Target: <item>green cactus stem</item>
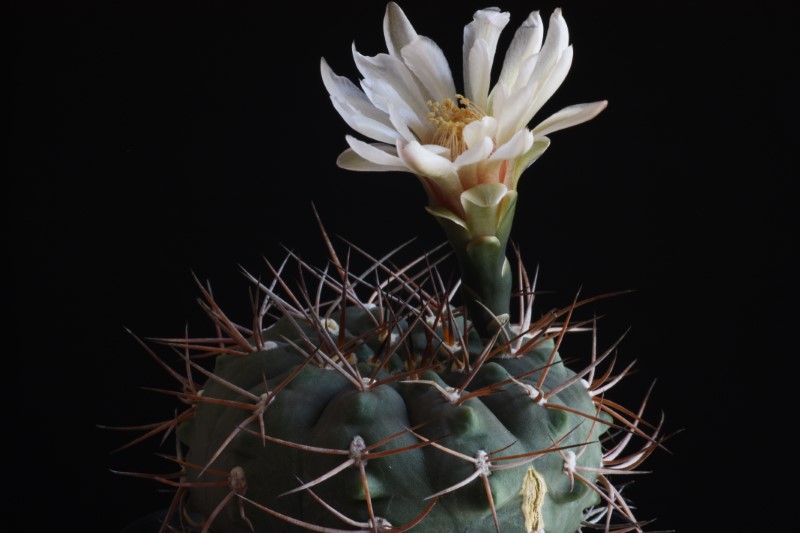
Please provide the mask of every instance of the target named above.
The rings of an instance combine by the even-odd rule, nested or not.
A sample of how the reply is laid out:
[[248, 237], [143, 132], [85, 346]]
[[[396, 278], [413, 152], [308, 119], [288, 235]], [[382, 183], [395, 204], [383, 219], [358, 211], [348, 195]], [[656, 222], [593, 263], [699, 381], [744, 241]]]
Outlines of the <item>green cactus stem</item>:
[[506, 255], [506, 250], [517, 201], [517, 193], [500, 184], [484, 184], [472, 188], [460, 194], [464, 213], [463, 218], [443, 208], [428, 208], [443, 228], [455, 252], [462, 276], [462, 296], [470, 319], [480, 337], [486, 342], [496, 334], [499, 328], [504, 327], [509, 323], [509, 307], [512, 285], [511, 268]]

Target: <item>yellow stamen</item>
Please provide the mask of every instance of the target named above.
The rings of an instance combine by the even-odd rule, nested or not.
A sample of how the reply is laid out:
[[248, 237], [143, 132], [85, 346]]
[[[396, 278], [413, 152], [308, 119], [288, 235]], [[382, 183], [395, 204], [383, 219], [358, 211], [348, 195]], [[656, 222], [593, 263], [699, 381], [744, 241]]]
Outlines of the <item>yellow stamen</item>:
[[484, 113], [474, 105], [471, 101], [460, 94], [455, 94], [459, 104], [448, 98], [441, 103], [429, 101], [428, 105], [431, 109], [428, 118], [437, 128], [431, 142], [450, 149], [451, 161], [467, 149], [463, 136], [463, 129], [468, 124], [483, 117]]

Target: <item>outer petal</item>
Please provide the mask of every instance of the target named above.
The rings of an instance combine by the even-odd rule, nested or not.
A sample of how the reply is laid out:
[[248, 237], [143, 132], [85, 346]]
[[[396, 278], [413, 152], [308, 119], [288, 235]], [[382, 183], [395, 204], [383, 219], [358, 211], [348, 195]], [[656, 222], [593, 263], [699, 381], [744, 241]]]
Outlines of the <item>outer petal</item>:
[[402, 10], [395, 2], [388, 2], [383, 23], [385, 39], [388, 51], [391, 55], [400, 59], [402, 48], [415, 39], [418, 35]]
[[363, 115], [348, 106], [346, 102], [339, 101], [336, 97], [331, 96], [331, 100], [335, 108], [350, 127], [365, 136], [375, 140], [390, 143], [394, 143], [398, 135], [391, 124], [387, 125], [382, 121], [379, 121]]
[[522, 129], [515, 134], [509, 141], [502, 145], [493, 153], [489, 159], [493, 161], [516, 159], [530, 150], [534, 143], [534, 137], [533, 133], [526, 129]]
[[414, 140], [404, 146], [398, 145], [398, 154], [403, 163], [412, 171], [418, 175], [423, 176], [439, 181], [444, 180], [446, 181], [457, 180], [456, 168], [450, 160], [427, 149]]
[[[394, 86], [382, 79], [362, 79], [362, 85], [367, 96], [379, 109], [389, 115], [390, 123], [401, 135], [406, 136], [398, 126], [397, 119], [401, 119], [403, 123], [402, 130], [410, 129], [414, 131], [418, 137], [424, 137], [433, 127], [429, 120], [420, 117], [419, 113], [409, 105], [407, 101], [399, 95]], [[407, 136], [407, 141], [415, 138]]]
[[468, 231], [466, 221], [452, 211], [442, 206], [426, 206], [425, 209], [433, 216], [450, 221]]
[[567, 107], [557, 112], [546, 119], [538, 125], [533, 130], [536, 135], [544, 135], [583, 123], [592, 119], [606, 108], [608, 102], [604, 100], [592, 103], [578, 104]]
[[415, 140], [418, 138], [410, 128], [405, 114], [402, 110], [398, 111], [398, 108], [391, 103], [389, 106], [389, 112], [390, 120], [400, 136], [407, 142]]
[[516, 195], [515, 191], [510, 191], [505, 185], [496, 183], [477, 185], [461, 194], [461, 202], [468, 228], [472, 237], [491, 236], [496, 236], [499, 222], [502, 214], [504, 204], [508, 205], [508, 201], [504, 202], [509, 195]]
[[496, 84], [490, 95], [487, 113], [492, 116], [497, 117], [502, 114], [510, 95], [510, 87], [506, 84], [501, 82]]
[[474, 20], [464, 28], [463, 60], [465, 91], [465, 95], [475, 103], [481, 109], [486, 109], [492, 66], [500, 34], [508, 22], [510, 17], [509, 13], [501, 12], [496, 8], [492, 8], [477, 11], [474, 15]]
[[392, 153], [392, 147], [385, 145], [373, 145], [366, 143], [348, 135], [346, 139], [352, 150], [362, 158], [376, 165], [388, 167], [394, 167], [390, 170], [395, 170], [398, 168], [405, 168], [403, 162], [396, 155]]
[[325, 87], [329, 94], [355, 111], [377, 120], [381, 118], [381, 114], [367, 97], [364, 92], [348, 79], [344, 77], [336, 75], [329, 66], [324, 58], [321, 58], [320, 63], [321, 76]]
[[532, 103], [520, 124], [522, 126], [528, 124], [533, 117], [549, 99], [561, 85], [566, 77], [571, 66], [573, 55], [573, 51], [572, 46], [568, 46], [562, 53], [557, 63], [549, 73], [540, 86]]
[[398, 140], [397, 147], [398, 154], [403, 162], [411, 171], [420, 176], [423, 183], [430, 181], [426, 186], [432, 206], [447, 206], [450, 210], [461, 211], [458, 199], [463, 191], [459, 178], [454, 165], [448, 158], [433, 152], [415, 141], [410, 142], [404, 146]]
[[516, 32], [512, 41], [506, 53], [498, 82], [512, 86], [516, 81], [520, 66], [527, 59], [540, 51], [544, 33], [544, 26], [540, 15], [538, 11], [533, 11]]
[[533, 80], [533, 72], [540, 59], [540, 54], [538, 53], [527, 57], [520, 63], [517, 78], [511, 87], [512, 91], [520, 91]]
[[544, 43], [539, 54], [539, 59], [532, 75], [538, 78], [544, 77], [558, 61], [562, 53], [569, 44], [569, 35], [566, 23], [562, 15], [559, 7], [552, 14], [549, 21], [549, 25]]
[[501, 184], [484, 184], [464, 192], [461, 196], [462, 205], [466, 208], [466, 204], [472, 204], [481, 207], [493, 207], [499, 205], [508, 192], [508, 188]]
[[337, 75], [331, 70], [326, 61], [322, 57], [320, 65], [323, 82], [330, 95], [335, 108], [343, 118], [352, 128], [366, 136], [378, 140], [393, 143], [396, 137], [391, 123], [387, 114], [376, 108], [363, 92], [359, 89], [348, 79]]
[[[426, 119], [429, 109], [427, 105], [428, 97], [424, 95], [419, 84], [412, 73], [404, 63], [399, 59], [386, 54], [379, 54], [373, 57], [362, 56], [353, 46], [352, 51], [355, 63], [359, 71], [364, 77], [362, 84], [371, 84], [376, 89], [375, 85], [380, 82], [393, 88], [393, 95], [398, 95], [422, 120]], [[388, 95], [382, 95], [382, 99], [373, 102], [376, 106], [380, 106], [382, 101], [386, 99]]]
[[441, 102], [448, 98], [453, 99], [456, 93], [455, 87], [449, 65], [442, 51], [435, 42], [423, 36], [419, 36], [403, 48], [401, 52], [404, 62], [415, 75], [432, 100]]
[[[527, 61], [522, 66], [514, 87], [512, 87], [512, 93], [534, 83], [539, 83], [535, 92], [527, 91], [525, 98], [529, 103], [526, 110], [520, 114], [515, 129], [519, 129], [527, 125], [538, 111], [563, 82], [570, 68], [572, 59], [572, 49], [569, 45], [569, 37], [568, 30], [560, 9], [556, 9], [550, 17], [550, 24], [541, 50], [536, 56], [532, 56], [533, 62]], [[533, 67], [528, 77], [523, 73]]]
[[493, 58], [490, 53], [487, 43], [480, 38], [473, 46], [468, 54], [468, 58], [465, 62], [468, 66], [465, 67], [465, 90], [467, 98], [471, 100], [479, 109], [486, 110], [488, 107], [488, 96]]
[[522, 173], [546, 151], [550, 144], [549, 138], [542, 136], [536, 138], [534, 144], [527, 153], [517, 159], [512, 184], [511, 189], [516, 190], [519, 179]]
[[385, 171], [399, 171], [408, 172], [406, 165], [394, 166], [390, 166], [377, 164], [365, 159], [352, 149], [347, 149], [339, 155], [336, 162], [337, 166], [346, 170], [378, 172]]
[[528, 110], [535, 99], [539, 86], [539, 80], [532, 80], [529, 85], [518, 91], [509, 91], [508, 96], [504, 99], [502, 107], [496, 115], [498, 122], [498, 128], [496, 140], [499, 144], [503, 144], [509, 140], [517, 131], [525, 127], [530, 119], [528, 116]]

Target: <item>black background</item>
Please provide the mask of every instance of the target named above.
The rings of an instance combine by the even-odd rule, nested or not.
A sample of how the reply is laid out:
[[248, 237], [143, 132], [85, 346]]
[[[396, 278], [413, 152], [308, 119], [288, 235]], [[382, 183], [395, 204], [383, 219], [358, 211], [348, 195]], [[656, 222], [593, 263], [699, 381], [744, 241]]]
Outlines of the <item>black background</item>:
[[[164, 2], [159, 5], [99, 2], [59, 7], [28, 3], [11, 11], [10, 167], [4, 198], [9, 291], [5, 358], [16, 369], [8, 403], [14, 414], [3, 433], [16, 441], [17, 455], [4, 454], [6, 483], [18, 530], [48, 531], [75, 524], [82, 531], [113, 531], [168, 502], [150, 483], [111, 475], [109, 468], [163, 471], [169, 466], [152, 458], [155, 444], [109, 456], [126, 437], [94, 426], [134, 424], [170, 417], [174, 404], [137, 387], [171, 385], [123, 327], [143, 336], [179, 336], [186, 324], [204, 331], [191, 273], [208, 280], [234, 318], [247, 319], [247, 288], [237, 266], [264, 273], [262, 256], [279, 261], [285, 245], [318, 265], [325, 257], [310, 205], [315, 204], [328, 229], [379, 255], [415, 236], [406, 258], [423, 252], [444, 238], [424, 209], [424, 192], [411, 174], [355, 174], [335, 168], [348, 128], [333, 110], [319, 77], [319, 58], [324, 55], [337, 73], [356, 78], [349, 45], [369, 55], [384, 51], [381, 29], [384, 2], [289, 3], [276, 7], [264, 2]], [[685, 429], [647, 464], [655, 471], [629, 488], [643, 518], [659, 517], [653, 527], [683, 531], [785, 531], [791, 515], [793, 439], [786, 433], [796, 416], [795, 281], [789, 259], [794, 252], [798, 133], [797, 13], [762, 2], [741, 9], [698, 6], [688, 2], [563, 2], [576, 56], [568, 79], [537, 118], [573, 103], [609, 99], [609, 108], [593, 122], [552, 135], [552, 148], [523, 176], [513, 237], [530, 268], [539, 263], [549, 305], [567, 305], [580, 286], [585, 295], [630, 288], [638, 292], [600, 304], [602, 344], [632, 327], [619, 352], [623, 362], [638, 359], [639, 371], [617, 397], [633, 405], [654, 378], [658, 379], [649, 416], [665, 411], [668, 431]], [[460, 80], [461, 31], [480, 1], [401, 3], [418, 31], [441, 44]], [[530, 9], [541, 8], [546, 20], [556, 3], [505, 1], [499, 6], [513, 14], [499, 48], [501, 52]]]

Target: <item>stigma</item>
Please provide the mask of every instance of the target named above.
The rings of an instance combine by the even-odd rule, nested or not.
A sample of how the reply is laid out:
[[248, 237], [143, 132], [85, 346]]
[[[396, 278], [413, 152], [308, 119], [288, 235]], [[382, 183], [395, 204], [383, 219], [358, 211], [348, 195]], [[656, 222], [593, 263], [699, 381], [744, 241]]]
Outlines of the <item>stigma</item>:
[[483, 117], [484, 113], [469, 100], [460, 94], [456, 94], [457, 102], [449, 98], [441, 102], [428, 101], [428, 105], [431, 110], [428, 115], [428, 120], [437, 127], [431, 142], [449, 149], [451, 161], [467, 149], [463, 136], [463, 130], [466, 125]]

